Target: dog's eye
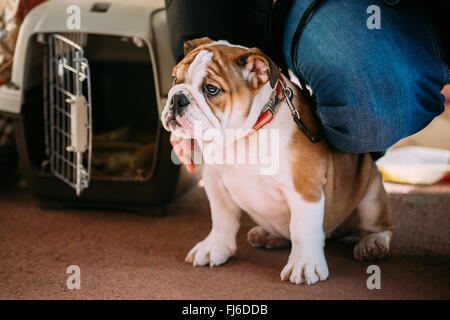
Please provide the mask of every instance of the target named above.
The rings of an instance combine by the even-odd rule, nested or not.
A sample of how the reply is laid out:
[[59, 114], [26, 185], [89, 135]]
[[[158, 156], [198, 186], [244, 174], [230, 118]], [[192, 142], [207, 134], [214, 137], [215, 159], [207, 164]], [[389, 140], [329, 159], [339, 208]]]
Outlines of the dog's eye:
[[205, 93], [209, 96], [216, 96], [220, 91], [220, 89], [219, 88], [215, 86], [210, 84], [206, 84], [204, 87], [204, 89]]

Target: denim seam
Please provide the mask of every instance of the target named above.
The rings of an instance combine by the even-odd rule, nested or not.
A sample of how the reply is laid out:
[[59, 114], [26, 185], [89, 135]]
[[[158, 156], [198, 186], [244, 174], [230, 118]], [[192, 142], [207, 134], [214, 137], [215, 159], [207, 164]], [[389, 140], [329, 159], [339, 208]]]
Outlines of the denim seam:
[[445, 69], [445, 84], [446, 84], [450, 83], [450, 70], [446, 62], [443, 62], [443, 65]]
[[432, 43], [434, 56], [440, 63], [444, 70], [443, 75], [443, 82], [444, 84], [449, 83], [450, 79], [450, 72], [440, 49], [440, 44], [441, 46], [440, 40], [438, 35], [434, 29], [431, 19], [427, 16], [427, 22], [428, 22], [426, 27], [430, 38]]

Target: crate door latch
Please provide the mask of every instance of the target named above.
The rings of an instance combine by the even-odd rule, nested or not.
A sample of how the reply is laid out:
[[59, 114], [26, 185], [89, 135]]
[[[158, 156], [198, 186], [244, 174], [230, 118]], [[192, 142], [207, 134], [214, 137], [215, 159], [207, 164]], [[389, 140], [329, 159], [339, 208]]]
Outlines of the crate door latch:
[[66, 102], [70, 103], [71, 123], [71, 141], [70, 146], [67, 146], [67, 151], [72, 152], [79, 152], [83, 153], [87, 150], [88, 146], [88, 104], [86, 98], [83, 96], [76, 96], [71, 99], [67, 99]]

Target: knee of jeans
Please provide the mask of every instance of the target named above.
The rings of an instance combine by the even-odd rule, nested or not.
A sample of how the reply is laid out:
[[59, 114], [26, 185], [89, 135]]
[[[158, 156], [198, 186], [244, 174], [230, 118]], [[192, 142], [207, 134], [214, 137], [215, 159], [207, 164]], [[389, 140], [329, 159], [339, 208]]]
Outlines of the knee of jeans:
[[438, 115], [443, 111], [443, 98], [440, 92], [441, 88], [439, 84], [428, 81], [429, 75], [417, 72], [412, 76], [405, 77], [401, 75], [378, 75], [376, 79], [372, 78], [358, 79], [341, 79], [340, 85], [334, 91], [337, 95], [335, 100], [331, 95], [325, 99], [319, 99], [317, 113], [322, 123], [325, 135], [330, 145], [345, 152], [358, 153], [384, 151], [402, 138], [415, 133], [422, 129]]
[[[364, 111], [358, 110], [357, 106], [351, 105], [346, 106], [320, 107], [318, 109], [319, 117], [322, 123], [324, 134], [329, 144], [333, 147], [344, 152], [359, 153], [371, 152], [384, 150], [397, 139], [400, 134], [391, 132], [397, 128], [391, 122], [381, 121], [381, 115], [367, 107]], [[389, 140], [389, 135], [384, 134], [385, 130], [391, 133]]]

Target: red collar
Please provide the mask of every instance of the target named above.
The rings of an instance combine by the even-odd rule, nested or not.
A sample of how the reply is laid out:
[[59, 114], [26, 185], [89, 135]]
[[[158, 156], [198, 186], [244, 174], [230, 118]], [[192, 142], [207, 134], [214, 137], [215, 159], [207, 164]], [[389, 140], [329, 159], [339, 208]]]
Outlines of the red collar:
[[[281, 101], [286, 100], [286, 103], [289, 108], [294, 121], [297, 126], [305, 135], [309, 139], [311, 143], [318, 143], [322, 138], [321, 128], [319, 126], [317, 135], [313, 135], [301, 118], [299, 112], [296, 108], [291, 101], [293, 97], [293, 90], [285, 85], [286, 83], [281, 73], [277, 81], [276, 87], [271, 96], [269, 102], [265, 105], [260, 114], [257, 121], [252, 127], [255, 131], [260, 129], [272, 121]], [[307, 93], [309, 97], [309, 92], [307, 92]]]
[[252, 127], [255, 131], [260, 129], [272, 121], [281, 101], [285, 99], [283, 92], [283, 87], [286, 88], [286, 84], [281, 73], [277, 82], [276, 87], [271, 96], [268, 103], [264, 107], [259, 115], [258, 119]]

